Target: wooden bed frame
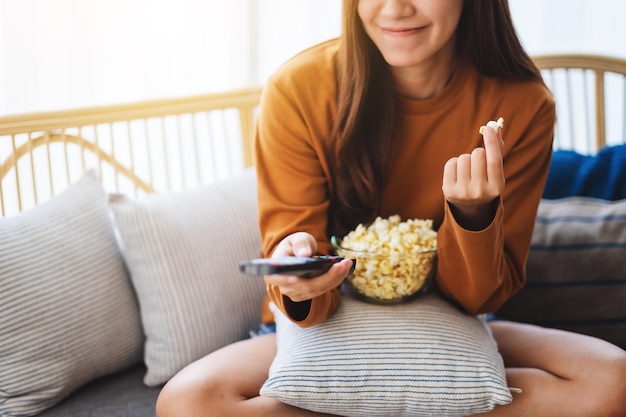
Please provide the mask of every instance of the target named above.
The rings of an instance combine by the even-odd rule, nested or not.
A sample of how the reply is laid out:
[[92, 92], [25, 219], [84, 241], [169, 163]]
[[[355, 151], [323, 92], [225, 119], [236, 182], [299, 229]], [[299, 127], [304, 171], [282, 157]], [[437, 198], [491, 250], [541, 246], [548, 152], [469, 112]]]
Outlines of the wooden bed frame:
[[[56, 194], [78, 178], [86, 169], [95, 168], [108, 191], [136, 195], [144, 193], [176, 191], [225, 177], [252, 165], [252, 144], [255, 114], [261, 94], [260, 87], [243, 90], [184, 98], [157, 100], [121, 105], [0, 117], [0, 216], [9, 216], [36, 205]], [[555, 136], [555, 148], [575, 150], [584, 153], [593, 153], [604, 146], [624, 142], [626, 135], [626, 60], [594, 55], [551, 55], [534, 57], [557, 101], [558, 119]], [[607, 112], [607, 102], [616, 112]]]

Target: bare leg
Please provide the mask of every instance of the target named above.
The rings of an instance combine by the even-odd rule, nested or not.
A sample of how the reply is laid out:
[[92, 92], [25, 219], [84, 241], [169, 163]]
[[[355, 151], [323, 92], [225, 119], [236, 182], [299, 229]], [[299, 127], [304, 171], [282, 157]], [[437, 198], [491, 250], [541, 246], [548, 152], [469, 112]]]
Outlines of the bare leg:
[[[508, 385], [523, 389], [523, 393], [514, 395], [514, 401], [510, 405], [497, 407], [494, 411], [482, 415], [492, 417], [626, 417], [626, 351], [601, 340], [571, 333], [510, 322], [492, 322], [491, 326], [507, 368]], [[259, 389], [267, 377], [269, 367], [275, 355], [276, 344], [274, 335], [268, 335], [239, 342], [217, 351], [191, 364], [172, 379], [162, 390], [157, 403], [157, 417], [272, 416], [313, 417], [322, 415], [286, 405], [270, 398], [258, 396]]]
[[162, 390], [157, 401], [157, 417], [193, 417], [244, 416], [248, 417], [265, 416], [318, 417], [322, 415], [283, 404], [271, 398], [259, 397], [259, 390], [267, 378], [270, 365], [276, 353], [276, 336], [272, 334], [241, 341], [212, 353], [188, 366], [169, 381]]
[[576, 417], [626, 417], [626, 352], [610, 343], [594, 338], [573, 333], [510, 322], [492, 322], [491, 326], [507, 369], [507, 377], [509, 386], [522, 388], [523, 393], [514, 395], [514, 401], [509, 405], [497, 407], [493, 412], [482, 414], [491, 417], [507, 416]]

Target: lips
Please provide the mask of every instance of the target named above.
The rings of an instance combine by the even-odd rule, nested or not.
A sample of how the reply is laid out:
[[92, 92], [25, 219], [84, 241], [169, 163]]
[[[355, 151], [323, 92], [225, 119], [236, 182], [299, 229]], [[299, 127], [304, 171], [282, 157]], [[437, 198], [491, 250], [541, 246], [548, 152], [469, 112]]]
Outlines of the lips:
[[382, 29], [385, 34], [396, 37], [400, 37], [413, 35], [422, 31], [426, 28], [424, 27], [402, 28], [395, 28], [383, 27]]

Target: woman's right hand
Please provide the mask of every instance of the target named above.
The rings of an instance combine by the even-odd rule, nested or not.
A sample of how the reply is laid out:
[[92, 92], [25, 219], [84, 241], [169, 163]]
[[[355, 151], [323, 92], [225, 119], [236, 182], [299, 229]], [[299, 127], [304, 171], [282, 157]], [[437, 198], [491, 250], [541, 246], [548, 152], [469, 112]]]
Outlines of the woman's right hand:
[[504, 190], [505, 182], [502, 153], [504, 145], [501, 129], [486, 126], [483, 135], [484, 147], [479, 147], [473, 150], [471, 154], [465, 154], [452, 158], [445, 164], [444, 169], [442, 190], [445, 198], [451, 205], [452, 211], [457, 222], [466, 229], [473, 230], [482, 230], [490, 224], [495, 215], [497, 198], [501, 196]]
[[[335, 264], [324, 274], [311, 278], [306, 278], [290, 275], [266, 275], [264, 278], [267, 284], [279, 287], [281, 294], [285, 295], [294, 302], [303, 302], [314, 298], [339, 286], [347, 275], [352, 266], [352, 262], [349, 258]], [[272, 258], [288, 256], [296, 256], [309, 257], [314, 255], [317, 250], [317, 244], [314, 238], [311, 234], [304, 232], [296, 232], [284, 238], [278, 245], [272, 254]]]

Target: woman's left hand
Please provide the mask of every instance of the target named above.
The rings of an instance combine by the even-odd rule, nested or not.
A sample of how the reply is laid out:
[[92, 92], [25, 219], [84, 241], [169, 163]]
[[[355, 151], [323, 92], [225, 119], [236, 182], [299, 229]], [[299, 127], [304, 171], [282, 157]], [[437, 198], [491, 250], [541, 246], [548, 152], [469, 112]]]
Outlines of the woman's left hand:
[[495, 130], [488, 125], [484, 130], [483, 135], [484, 147], [475, 148], [471, 154], [463, 154], [448, 160], [444, 167], [442, 190], [445, 198], [451, 204], [453, 213], [458, 223], [465, 228], [472, 230], [482, 230], [490, 224], [495, 214], [495, 207], [494, 203], [504, 190], [505, 183], [502, 153], [504, 144], [501, 129]]

